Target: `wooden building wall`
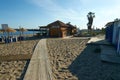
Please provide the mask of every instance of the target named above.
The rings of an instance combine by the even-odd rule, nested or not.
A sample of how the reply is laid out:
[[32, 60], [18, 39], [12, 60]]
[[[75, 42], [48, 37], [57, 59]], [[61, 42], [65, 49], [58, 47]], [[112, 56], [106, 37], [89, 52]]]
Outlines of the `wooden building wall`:
[[49, 31], [50, 35], [49, 33], [50, 37], [62, 37], [62, 36], [61, 32], [59, 28], [49, 28]]
[[50, 38], [51, 37], [63, 37], [67, 36], [67, 29], [65, 28], [60, 28], [62, 27], [58, 28], [51, 28], [50, 26], [49, 31]]

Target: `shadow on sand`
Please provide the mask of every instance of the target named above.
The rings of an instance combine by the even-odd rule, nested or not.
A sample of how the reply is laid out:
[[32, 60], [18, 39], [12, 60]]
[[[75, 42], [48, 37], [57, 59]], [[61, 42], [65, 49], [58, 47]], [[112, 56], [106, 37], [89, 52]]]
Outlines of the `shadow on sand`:
[[[103, 45], [103, 41], [97, 41], [99, 42], [95, 42], [91, 44], [88, 44], [87, 46], [80, 54], [71, 64], [68, 68], [71, 73], [79, 79], [77, 80], [120, 80], [118, 79], [113, 79], [113, 78], [112, 74], [113, 75], [117, 76], [119, 73], [120, 76], [120, 64], [116, 64], [112, 63], [102, 62], [100, 57], [101, 53], [101, 51], [97, 51], [96, 53], [96, 49], [100, 50], [98, 49], [100, 49], [100, 45]], [[116, 73], [117, 75], [115, 75]]]

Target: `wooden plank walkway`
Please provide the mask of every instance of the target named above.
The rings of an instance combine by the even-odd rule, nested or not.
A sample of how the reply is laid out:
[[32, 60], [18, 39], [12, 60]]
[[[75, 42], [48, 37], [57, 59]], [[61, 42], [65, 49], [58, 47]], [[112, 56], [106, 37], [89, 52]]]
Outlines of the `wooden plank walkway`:
[[29, 65], [25, 75], [24, 80], [52, 80], [52, 75], [51, 77], [52, 73], [50, 66], [48, 55], [46, 44], [46, 39], [41, 39], [38, 43], [35, 49], [32, 57]]

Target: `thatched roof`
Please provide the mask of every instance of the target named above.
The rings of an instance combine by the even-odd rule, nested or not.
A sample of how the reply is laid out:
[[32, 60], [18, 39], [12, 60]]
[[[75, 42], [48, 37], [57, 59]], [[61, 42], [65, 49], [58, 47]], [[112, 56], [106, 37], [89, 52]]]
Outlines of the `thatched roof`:
[[8, 27], [8, 28], [2, 31], [6, 32], [15, 32], [17, 31], [13, 29]]
[[68, 25], [67, 25], [61, 21], [57, 20], [57, 21], [51, 23], [46, 26], [48, 27], [57, 26], [64, 27], [68, 27]]
[[22, 32], [28, 31], [26, 30], [28, 29], [23, 28], [18, 29]]

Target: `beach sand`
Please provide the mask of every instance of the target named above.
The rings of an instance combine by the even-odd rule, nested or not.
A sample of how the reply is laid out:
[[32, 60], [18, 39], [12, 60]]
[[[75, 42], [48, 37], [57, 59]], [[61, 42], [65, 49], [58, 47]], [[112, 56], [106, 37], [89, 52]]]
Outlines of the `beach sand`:
[[[86, 45], [89, 39], [81, 38], [68, 38], [64, 39], [60, 38], [50, 38], [52, 39], [47, 39], [47, 46], [49, 58], [50, 60], [50, 64], [52, 71], [53, 80], [115, 80], [111, 77], [115, 76], [116, 79], [116, 74], [119, 75], [120, 73], [120, 64], [116, 64], [104, 62], [102, 62], [100, 58], [100, 54], [99, 50], [97, 53], [95, 50], [101, 47], [97, 45]], [[14, 61], [0, 61], [0, 80], [15, 80], [19, 79], [22, 73], [27, 62], [27, 60], [18, 60]], [[32, 54], [36, 44], [37, 44], [39, 40], [26, 40], [28, 41], [17, 42], [8, 44], [0, 44], [0, 56], [6, 56], [13, 55], [26, 54]], [[13, 47], [16, 46], [15, 48]], [[19, 50], [20, 49], [22, 50]]]
[[26, 63], [26, 61], [3, 61], [1, 62], [0, 63], [0, 80], [18, 80], [20, 78], [21, 74], [22, 73]]
[[33, 52], [33, 50], [35, 46], [39, 40], [25, 40], [27, 41], [23, 41], [19, 42], [21, 41], [9, 43], [8, 44], [2, 43], [0, 43], [0, 55], [3, 56], [12, 55], [25, 54], [32, 54]]
[[10, 61], [6, 58], [13, 55], [19, 56], [21, 54], [32, 54], [36, 44], [37, 44], [39, 40], [27, 40], [25, 41], [17, 42], [13, 42], [8, 44], [2, 43], [0, 43], [0, 57], [5, 56], [7, 61], [0, 61], [0, 80], [19, 80], [20, 77], [24, 69], [24, 68], [26, 65], [27, 60], [17, 60], [17, 59], [13, 61]]
[[110, 63], [106, 62], [102, 62], [100, 57], [101, 53], [101, 52], [97, 50], [101, 48], [100, 47], [99, 45], [87, 45], [86, 47], [86, 44], [88, 40], [82, 40], [78, 38], [79, 39], [72, 38], [74, 39], [70, 38], [72, 39], [48, 39], [47, 42], [49, 57], [51, 65], [53, 76], [53, 80], [118, 80], [120, 79], [119, 74], [120, 76], [120, 64]]
[[80, 54], [84, 49], [86, 46], [86, 42], [87, 44], [88, 39], [49, 39], [47, 40], [48, 52], [50, 61], [53, 75], [53, 80], [78, 80], [78, 78], [74, 75], [72, 75], [72, 74], [68, 68], [70, 64], [74, 61], [77, 56], [80, 55]]

